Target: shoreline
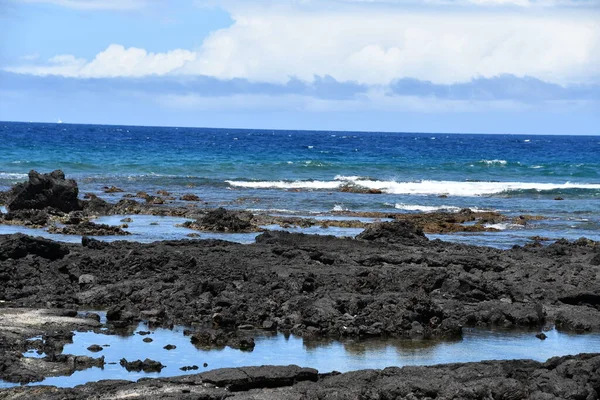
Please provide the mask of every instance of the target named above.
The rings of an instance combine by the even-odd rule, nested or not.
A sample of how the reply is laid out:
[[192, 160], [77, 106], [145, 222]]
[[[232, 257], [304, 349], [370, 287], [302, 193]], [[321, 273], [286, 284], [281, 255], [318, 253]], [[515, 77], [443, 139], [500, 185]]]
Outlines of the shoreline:
[[[93, 330], [99, 328], [97, 319], [75, 318], [78, 310], [105, 309], [110, 325], [125, 328], [145, 319], [155, 326], [187, 325], [194, 328], [190, 335], [200, 346], [215, 347], [254, 348], [254, 341], [247, 328], [293, 334], [305, 338], [460, 338], [466, 326], [540, 329], [552, 325], [564, 332], [600, 332], [600, 295], [597, 282], [600, 271], [600, 243], [582, 239], [572, 242], [562, 240], [545, 247], [535, 245], [502, 250], [426, 239], [422, 227], [412, 221], [395, 220], [391, 222], [373, 222], [355, 239], [271, 231], [261, 233], [253, 244], [244, 245], [218, 240], [177, 240], [146, 244], [124, 241], [109, 243], [85, 237], [80, 244], [67, 244], [19, 234], [0, 236], [0, 301], [0, 379], [25, 382], [39, 380], [47, 371], [99, 365], [97, 359], [76, 359], [61, 354], [63, 345], [75, 329]], [[365, 370], [339, 375], [317, 375], [318, 391], [355, 380], [369, 387], [365, 377], [372, 376], [377, 383], [373, 389], [388, 393], [387, 385], [407, 379], [418, 387], [422, 379], [433, 379], [440, 370], [448, 387], [439, 384], [433, 392], [445, 397], [444, 390], [459, 390], [460, 367], [450, 365], [373, 371]], [[67, 199], [77, 209], [69, 211], [27, 208], [10, 211], [29, 219], [59, 216], [76, 228], [84, 226], [88, 215], [141, 208], [129, 200], [114, 206], [95, 198], [81, 204], [73, 192]], [[588, 369], [600, 363], [598, 354], [552, 360], [545, 364], [524, 361], [470, 363], [467, 370], [488, 369], [500, 377], [514, 376], [520, 369], [544, 370], [546, 364], [578, 363]], [[0, 390], [0, 399], [23, 394], [29, 398], [83, 397], [90, 390], [108, 396], [132, 384], [120, 382], [89, 384], [74, 390], [22, 388]], [[185, 377], [144, 380], [131, 390], [147, 390], [153, 383], [183, 391], [178, 399], [202, 389], [208, 398], [223, 398], [222, 390], [205, 386], [206, 379], [194, 375]], [[197, 221], [202, 229], [243, 231], [253, 227], [246, 213], [226, 211], [198, 213]], [[269, 377], [255, 397], [300, 396], [296, 389], [310, 391], [307, 381], [273, 393]], [[44, 349], [47, 358], [32, 361], [21, 356], [29, 345], [26, 339], [41, 335], [47, 339], [34, 345]], [[51, 324], [43, 325], [38, 318], [10, 319], [6, 315], [18, 313], [40, 317], [50, 307]], [[492, 393], [504, 393], [508, 380], [485, 380], [485, 388]], [[296, 382], [296, 374], [277, 366], [271, 374], [293, 374], [284, 381]], [[597, 372], [585, 376], [586, 387], [593, 391]], [[516, 378], [517, 393], [529, 393], [527, 383]], [[559, 378], [572, 383], [575, 378], [565, 375]], [[66, 185], [64, 177], [54, 184]], [[240, 375], [240, 368], [227, 372]]]

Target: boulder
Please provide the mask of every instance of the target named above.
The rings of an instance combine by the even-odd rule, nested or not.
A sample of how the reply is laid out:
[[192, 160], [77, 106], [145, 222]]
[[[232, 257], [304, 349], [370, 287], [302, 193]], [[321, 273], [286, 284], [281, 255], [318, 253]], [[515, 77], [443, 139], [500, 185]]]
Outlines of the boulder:
[[16, 184], [9, 192], [7, 196], [6, 203], [7, 209], [11, 211], [27, 209], [44, 209], [49, 207], [57, 209], [64, 212], [69, 212], [83, 209], [82, 205], [78, 198], [78, 190], [77, 183], [71, 179], [65, 179], [64, 173], [60, 170], [56, 170], [48, 174], [41, 174], [33, 170], [29, 172], [29, 178], [28, 182]]
[[380, 222], [372, 224], [356, 237], [357, 239], [387, 243], [420, 244], [428, 241], [422, 229], [418, 228], [412, 223], [408, 221], [397, 221], [393, 222]]

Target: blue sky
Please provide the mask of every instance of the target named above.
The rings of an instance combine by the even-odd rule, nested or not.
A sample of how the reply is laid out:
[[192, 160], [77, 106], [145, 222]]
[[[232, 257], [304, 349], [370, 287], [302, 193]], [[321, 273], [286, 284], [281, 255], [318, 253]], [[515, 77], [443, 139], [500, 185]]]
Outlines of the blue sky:
[[600, 3], [596, 0], [242, 0], [180, 0], [1, 0], [0, 5], [0, 120], [119, 124], [338, 130], [563, 134], [600, 134]]

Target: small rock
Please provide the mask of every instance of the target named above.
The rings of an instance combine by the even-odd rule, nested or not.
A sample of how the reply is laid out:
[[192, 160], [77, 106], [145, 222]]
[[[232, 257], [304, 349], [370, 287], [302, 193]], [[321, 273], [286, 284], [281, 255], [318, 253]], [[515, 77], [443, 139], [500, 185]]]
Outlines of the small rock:
[[148, 343], [153, 342], [153, 339], [148, 337], [146, 338], [145, 339], [144, 337], [143, 342]]
[[193, 370], [197, 370], [200, 368], [196, 365], [191, 365], [193, 366], [185, 366], [180, 368], [180, 370], [185, 371]]
[[556, 197], [553, 199], [559, 201], [564, 200], [564, 198], [559, 196], [557, 197]]
[[197, 195], [191, 194], [186, 194], [182, 196], [181, 196], [180, 200], [187, 201], [200, 201], [200, 199]]
[[133, 219], [129, 217], [125, 218], [124, 218], [120, 220], [120, 222], [129, 223], [133, 222]]
[[103, 189], [105, 193], [111, 193], [124, 192], [124, 190], [120, 188], [113, 186], [109, 187], [104, 187]]
[[80, 285], [86, 285], [93, 284], [96, 282], [96, 278], [94, 275], [90, 274], [84, 274], [79, 276], [79, 280], [78, 280]]
[[535, 337], [541, 340], [545, 340], [547, 337], [547, 335], [545, 333], [541, 332], [537, 334], [536, 333]]
[[95, 344], [88, 347], [87, 350], [93, 352], [98, 352], [103, 350], [103, 347], [99, 345]]
[[151, 360], [147, 358], [143, 361], [139, 360], [129, 362], [124, 358], [120, 360], [120, 365], [122, 366], [129, 372], [133, 371], [138, 372], [142, 371], [147, 373], [152, 372], [160, 372], [165, 366], [161, 364], [161, 363], [157, 361]]
[[171, 344], [169, 344], [163, 347], [166, 350], [172, 350], [176, 348], [176, 346]]
[[270, 320], [265, 320], [262, 324], [262, 329], [267, 330], [275, 330], [277, 329], [277, 325], [274, 321]]

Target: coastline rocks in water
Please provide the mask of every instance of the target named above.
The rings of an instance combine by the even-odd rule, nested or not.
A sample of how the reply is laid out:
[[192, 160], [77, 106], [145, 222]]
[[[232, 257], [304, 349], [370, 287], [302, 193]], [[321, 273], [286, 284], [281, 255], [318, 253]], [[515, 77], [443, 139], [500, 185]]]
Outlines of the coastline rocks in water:
[[197, 202], [201, 200], [197, 195], [191, 194], [185, 194], [179, 198], [181, 199], [179, 200], [186, 201], [190, 201]]
[[113, 186], [109, 186], [111, 187], [103, 187], [104, 194], [105, 193], [119, 193], [124, 192], [124, 190], [120, 188]]
[[239, 233], [252, 232], [260, 231], [260, 229], [252, 224], [253, 214], [245, 211], [231, 211], [220, 207], [220, 208], [207, 212], [205, 215], [194, 222], [187, 222], [182, 225], [188, 228], [204, 231]]
[[97, 224], [89, 221], [85, 221], [75, 225], [69, 225], [61, 227], [55, 226], [51, 226], [48, 230], [49, 233], [56, 234], [72, 235], [93, 236], [101, 236], [130, 235], [130, 233], [117, 226], [112, 226], [104, 224]]
[[19, 210], [12, 210], [5, 214], [0, 214], [0, 221], [7, 224], [12, 224], [28, 226], [36, 226], [40, 227], [45, 225], [48, 223], [50, 216], [47, 210], [33, 209], [21, 209]]
[[374, 188], [367, 188], [359, 185], [351, 184], [346, 184], [341, 186], [340, 185], [339, 191], [342, 192], [346, 193], [365, 194], [382, 194], [383, 192], [382, 190]]
[[208, 329], [202, 329], [192, 334], [191, 339], [191, 343], [200, 348], [222, 348], [226, 346], [236, 349], [247, 351], [252, 351], [255, 346], [255, 342], [253, 338], [249, 336], [239, 336], [235, 334], [235, 332], [226, 333], [222, 330]]
[[129, 372], [140, 372], [142, 371], [147, 373], [154, 372], [160, 372], [165, 366], [159, 362], [147, 358], [143, 361], [139, 360], [129, 362], [124, 357], [120, 361], [120, 365], [125, 368]]
[[373, 223], [357, 236], [357, 239], [387, 243], [414, 243], [418, 244], [429, 241], [428, 240], [422, 229], [418, 228], [412, 223], [408, 221], [396, 221], [392, 222], [383, 222]]
[[95, 344], [88, 347], [87, 350], [93, 352], [98, 352], [103, 350], [103, 347], [99, 345]]
[[83, 202], [83, 208], [86, 213], [94, 215], [105, 215], [109, 213], [113, 207], [113, 205], [94, 195], [90, 195], [88, 200]]
[[78, 187], [76, 182], [71, 179], [66, 179], [64, 174], [61, 170], [56, 170], [48, 174], [41, 174], [33, 170], [29, 172], [29, 181], [17, 184], [9, 191], [6, 201], [6, 206], [8, 210], [37, 209], [53, 208], [65, 212], [69, 212], [83, 209], [82, 205], [78, 198]]

